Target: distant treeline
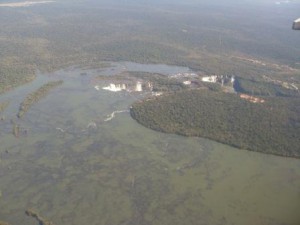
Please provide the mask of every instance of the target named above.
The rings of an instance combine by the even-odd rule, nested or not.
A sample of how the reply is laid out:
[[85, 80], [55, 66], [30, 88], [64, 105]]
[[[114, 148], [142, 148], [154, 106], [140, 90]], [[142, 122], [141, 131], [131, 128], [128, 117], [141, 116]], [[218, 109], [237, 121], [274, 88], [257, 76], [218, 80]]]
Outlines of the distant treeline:
[[[262, 9], [269, 12], [257, 15], [257, 9], [237, 4], [216, 4], [212, 7], [198, 2], [193, 4], [176, 3], [169, 5], [155, 4], [151, 7], [143, 7], [142, 3], [129, 4], [111, 4], [107, 1], [92, 1], [87, 4], [83, 1], [62, 1], [49, 4], [23, 8], [0, 8], [0, 92], [4, 91], [33, 79], [36, 69], [42, 71], [53, 71], [75, 65], [94, 68], [103, 66], [102, 61], [132, 61], [142, 63], [162, 63], [174, 65], [185, 66], [197, 71], [201, 71], [205, 74], [231, 74], [243, 77], [254, 77], [263, 74], [282, 77], [290, 74], [274, 66], [262, 65], [243, 60], [237, 60], [234, 56], [258, 58], [287, 64], [295, 68], [298, 66], [300, 51], [298, 44], [298, 36], [293, 31], [287, 32], [284, 21], [290, 19], [290, 15], [283, 15], [279, 19], [274, 8]], [[299, 80], [298, 76], [294, 77]]]
[[131, 109], [131, 114], [133, 118], [146, 127], [162, 132], [179, 134], [186, 136], [196, 136], [208, 138], [223, 143], [240, 148], [283, 156], [300, 157], [300, 98], [265, 97], [265, 103], [252, 103], [246, 100], [242, 99], [236, 94], [228, 94], [220, 92], [215, 92], [207, 90], [186, 90], [134, 103]]

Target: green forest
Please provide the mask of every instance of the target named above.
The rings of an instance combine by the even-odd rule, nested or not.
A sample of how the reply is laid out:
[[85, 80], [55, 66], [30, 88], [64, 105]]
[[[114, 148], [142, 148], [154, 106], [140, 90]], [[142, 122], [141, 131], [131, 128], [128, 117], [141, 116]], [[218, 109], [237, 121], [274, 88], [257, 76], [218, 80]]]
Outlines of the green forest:
[[[35, 71], [48, 72], [73, 66], [90, 67], [95, 68], [103, 66], [103, 61], [130, 61], [142, 63], [161, 63], [188, 67], [202, 74], [233, 74], [244, 78], [260, 77], [264, 74], [288, 80], [294, 78], [299, 84], [299, 48], [295, 48], [299, 42], [299, 35], [290, 29], [290, 16], [284, 14], [278, 19], [276, 7], [266, 8], [258, 15], [254, 15], [257, 5], [253, 4], [248, 5], [219, 3], [212, 6], [205, 1], [192, 4], [184, 1], [172, 4], [168, 1], [159, 2], [155, 1], [150, 6], [144, 2], [126, 1], [126, 4], [120, 1], [102, 1], [59, 0], [48, 4], [39, 4], [32, 7], [24, 7], [16, 8], [0, 7], [0, 79], [0, 93], [34, 79]], [[253, 63], [250, 59], [262, 60], [264, 64]], [[295, 10], [295, 16], [299, 13]]]
[[229, 94], [206, 90], [185, 90], [175, 93], [171, 93], [137, 102], [132, 105], [131, 112], [132, 117], [146, 127], [159, 131], [169, 133], [173, 133], [186, 136], [197, 136], [207, 138], [239, 148], [244, 149], [284, 156], [296, 157], [300, 157], [300, 141], [299, 137], [300, 129], [300, 98], [265, 97], [265, 103], [261, 104], [257, 103], [256, 104], [240, 98], [238, 94]]

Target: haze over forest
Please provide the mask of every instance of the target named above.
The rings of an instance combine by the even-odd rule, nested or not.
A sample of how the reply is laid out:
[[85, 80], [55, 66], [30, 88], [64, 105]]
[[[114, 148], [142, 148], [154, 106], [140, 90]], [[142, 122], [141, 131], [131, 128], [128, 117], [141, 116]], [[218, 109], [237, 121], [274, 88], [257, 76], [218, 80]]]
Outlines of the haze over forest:
[[[258, 1], [259, 3], [247, 1], [198, 1], [82, 1], [69, 1], [65, 0], [47, 4], [21, 8], [13, 8], [1, 7], [1, 14], [1, 56], [5, 59], [13, 57], [26, 64], [35, 65], [41, 69], [45, 68], [54, 69], [64, 63], [69, 64], [73, 59], [75, 63], [93, 59], [112, 60], [127, 60], [134, 59], [141, 62], [157, 62], [162, 60], [174, 64], [186, 64], [209, 71], [232, 69], [219, 66], [215, 69], [208, 63], [194, 62], [204, 56], [204, 60], [212, 56], [215, 62], [227, 63], [227, 59], [221, 58], [239, 53], [274, 60], [292, 65], [298, 62], [299, 48], [295, 47], [298, 42], [298, 33], [291, 31], [291, 23], [298, 15], [299, 2], [277, 5], [272, 1]], [[130, 47], [134, 45], [134, 50]]]

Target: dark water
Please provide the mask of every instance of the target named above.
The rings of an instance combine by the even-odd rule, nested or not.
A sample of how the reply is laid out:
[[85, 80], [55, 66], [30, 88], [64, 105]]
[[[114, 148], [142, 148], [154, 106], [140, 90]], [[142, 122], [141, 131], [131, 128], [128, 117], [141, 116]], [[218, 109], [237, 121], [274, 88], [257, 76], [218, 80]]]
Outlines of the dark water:
[[[80, 75], [83, 71], [75, 68], [46, 75], [41, 75], [32, 83], [1, 96], [0, 101], [9, 99], [12, 105], [3, 113], [7, 120], [1, 122], [0, 147], [0, 219], [15, 224], [31, 225], [37, 222], [23, 214], [26, 208], [32, 208], [57, 225], [78, 225], [87, 224], [92, 225], [159, 224], [163, 225], [202, 224], [219, 225], [223, 224], [250, 225], [281, 224], [298, 225], [300, 221], [300, 161], [296, 159], [286, 158], [240, 150], [202, 138], [189, 138], [164, 134], [146, 129], [135, 122], [126, 111], [133, 102], [143, 97], [146, 93], [111, 92], [102, 90], [98, 91], [94, 88], [95, 82], [94, 77], [101, 74], [110, 75], [125, 71], [137, 71], [158, 72], [169, 74], [180, 72], [187, 72], [188, 68], [172, 67], [161, 65], [143, 65], [131, 63], [115, 63], [114, 67], [84, 71], [86, 75]], [[63, 85], [55, 89], [46, 97], [33, 106], [20, 121], [16, 117], [18, 107], [25, 95], [48, 81], [61, 79], [65, 81]], [[10, 119], [14, 119], [21, 128], [20, 138], [13, 137]], [[121, 110], [112, 120], [105, 122], [112, 112]], [[100, 86], [104, 86], [106, 81], [97, 81]]]

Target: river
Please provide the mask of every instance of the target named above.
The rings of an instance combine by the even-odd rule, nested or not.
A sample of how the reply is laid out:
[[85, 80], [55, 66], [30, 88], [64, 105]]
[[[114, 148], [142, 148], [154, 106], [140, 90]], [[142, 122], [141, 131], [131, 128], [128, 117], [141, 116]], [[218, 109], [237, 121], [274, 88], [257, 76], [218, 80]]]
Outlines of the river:
[[[190, 138], [156, 132], [139, 125], [130, 117], [128, 109], [133, 102], [144, 97], [145, 93], [113, 92], [95, 89], [94, 85], [107, 85], [104, 80], [94, 81], [97, 75], [112, 75], [125, 71], [138, 71], [168, 74], [189, 72], [188, 68], [160, 65], [145, 65], [127, 62], [112, 63], [110, 67], [84, 71], [78, 68], [71, 68], [48, 74], [39, 74], [33, 82], [0, 96], [0, 101], [10, 100], [10, 105], [3, 114], [5, 121], [0, 121], [1, 130], [0, 137], [0, 220], [7, 221], [14, 225], [20, 224], [27, 225], [37, 224], [32, 218], [26, 216], [24, 211], [29, 208], [35, 209], [42, 216], [52, 221], [57, 225], [106, 225], [145, 224], [166, 225], [199, 224], [212, 225], [254, 225], [278, 224], [298, 225], [300, 221], [300, 160], [269, 155], [242, 150], [201, 138]], [[64, 79], [64, 84], [52, 90], [50, 94], [31, 107], [21, 120], [16, 117], [19, 105], [26, 95], [48, 81]], [[20, 138], [15, 138], [12, 134], [11, 118], [20, 126]], [[110, 120], [106, 119], [115, 111], [121, 111]]]

